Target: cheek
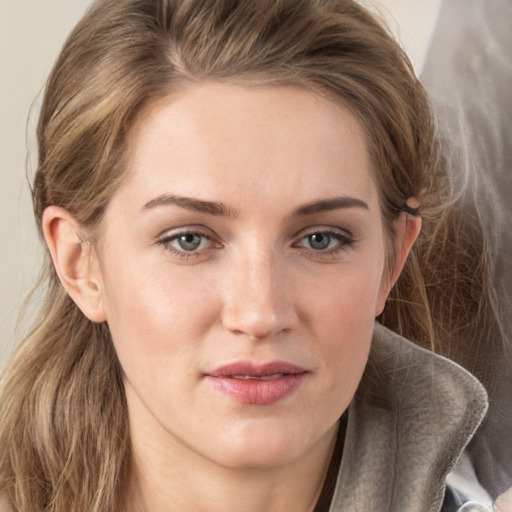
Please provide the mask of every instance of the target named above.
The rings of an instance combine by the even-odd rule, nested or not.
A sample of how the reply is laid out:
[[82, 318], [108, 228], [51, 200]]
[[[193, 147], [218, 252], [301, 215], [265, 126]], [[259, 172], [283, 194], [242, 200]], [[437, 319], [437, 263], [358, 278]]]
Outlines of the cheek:
[[370, 261], [366, 266], [363, 261], [356, 265], [351, 265], [331, 273], [328, 277], [320, 279], [314, 279], [303, 288], [311, 292], [304, 295], [307, 302], [303, 305], [303, 313], [310, 316], [310, 322], [320, 328], [343, 332], [357, 332], [363, 325], [374, 324], [375, 316], [375, 310], [381, 299], [381, 284], [383, 263]]
[[367, 359], [375, 322], [375, 309], [380, 297], [380, 286], [381, 266], [377, 265], [339, 273], [326, 280], [316, 281], [317, 290], [311, 294], [307, 304], [304, 304], [303, 309], [309, 317], [308, 323], [314, 331], [314, 336], [322, 353], [322, 359], [329, 368], [334, 383], [342, 379], [344, 385], [354, 390], [363, 372]]
[[161, 265], [147, 265], [144, 273], [139, 269], [145, 266], [141, 265], [136, 268], [126, 265], [121, 268], [117, 267], [108, 272], [109, 279], [105, 284], [105, 307], [109, 326], [113, 340], [121, 365], [128, 376], [146, 374], [150, 374], [156, 370], [156, 366], [170, 367], [182, 362], [199, 342], [211, 324], [218, 315], [219, 306], [207, 285], [196, 279], [192, 281], [186, 272], [165, 272]]

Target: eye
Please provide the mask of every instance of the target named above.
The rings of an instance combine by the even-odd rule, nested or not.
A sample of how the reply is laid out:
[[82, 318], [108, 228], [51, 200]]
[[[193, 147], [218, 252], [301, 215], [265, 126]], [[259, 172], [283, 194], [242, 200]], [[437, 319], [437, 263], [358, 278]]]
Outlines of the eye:
[[329, 234], [323, 233], [315, 233], [306, 237], [311, 248], [318, 250], [324, 250], [328, 248], [333, 240]]
[[156, 242], [171, 253], [181, 257], [187, 257], [197, 255], [203, 251], [209, 249], [213, 244], [211, 237], [204, 233], [197, 231], [183, 231], [173, 234], [167, 234]]
[[297, 246], [303, 248], [311, 249], [316, 252], [324, 252], [328, 253], [335, 252], [338, 250], [344, 249], [353, 244], [351, 236], [342, 232], [332, 230], [311, 232], [299, 240]]
[[205, 237], [199, 234], [195, 233], [187, 233], [178, 236], [171, 242], [175, 244], [181, 249], [185, 251], [195, 251], [201, 248], [202, 245], [205, 245]]

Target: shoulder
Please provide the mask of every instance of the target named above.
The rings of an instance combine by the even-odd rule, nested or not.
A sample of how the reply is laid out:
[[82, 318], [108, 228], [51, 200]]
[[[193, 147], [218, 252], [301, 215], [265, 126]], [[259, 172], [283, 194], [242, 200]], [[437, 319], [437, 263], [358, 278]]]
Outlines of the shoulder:
[[368, 363], [358, 389], [348, 410], [345, 443], [332, 510], [371, 510], [375, 503], [381, 503], [380, 510], [440, 510], [445, 492], [447, 475], [453, 470], [459, 458], [478, 427], [487, 409], [487, 394], [477, 379], [457, 364], [413, 344], [377, 323]]
[[[462, 435], [456, 428], [457, 437], [465, 441], [461, 446], [461, 450], [484, 418], [488, 407], [487, 393], [479, 381], [471, 374], [456, 363], [430, 351], [422, 348], [377, 323], [375, 329], [371, 352], [365, 377], [375, 393], [380, 391], [383, 385], [388, 389], [388, 394], [396, 405], [396, 397], [400, 397], [399, 403], [401, 407], [407, 406], [416, 409], [420, 412], [427, 409], [437, 412], [433, 427], [439, 427], [435, 422], [441, 415], [444, 421], [459, 421], [467, 437]], [[429, 421], [428, 413], [423, 420]]]

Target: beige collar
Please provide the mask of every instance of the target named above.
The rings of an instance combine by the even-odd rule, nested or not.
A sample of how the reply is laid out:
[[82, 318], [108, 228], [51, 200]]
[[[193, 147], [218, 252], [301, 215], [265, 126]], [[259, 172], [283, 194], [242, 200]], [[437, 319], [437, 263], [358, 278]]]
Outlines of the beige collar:
[[396, 512], [438, 512], [442, 504], [446, 476], [452, 469], [483, 418], [487, 409], [487, 395], [481, 384], [470, 374], [457, 364], [416, 346], [380, 325], [376, 325], [370, 359], [355, 397], [349, 408], [343, 456], [330, 512], [367, 512], [373, 510]]

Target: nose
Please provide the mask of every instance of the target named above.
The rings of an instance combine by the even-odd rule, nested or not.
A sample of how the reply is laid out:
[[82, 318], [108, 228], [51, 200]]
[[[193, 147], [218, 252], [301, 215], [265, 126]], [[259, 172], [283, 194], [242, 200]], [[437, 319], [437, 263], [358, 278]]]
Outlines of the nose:
[[225, 298], [222, 319], [223, 326], [232, 333], [239, 335], [244, 335], [254, 340], [259, 340], [272, 338], [281, 333], [293, 330], [297, 325], [299, 319], [293, 300], [292, 283], [285, 265], [272, 252], [268, 251], [239, 257], [231, 267], [223, 286], [225, 290]]

